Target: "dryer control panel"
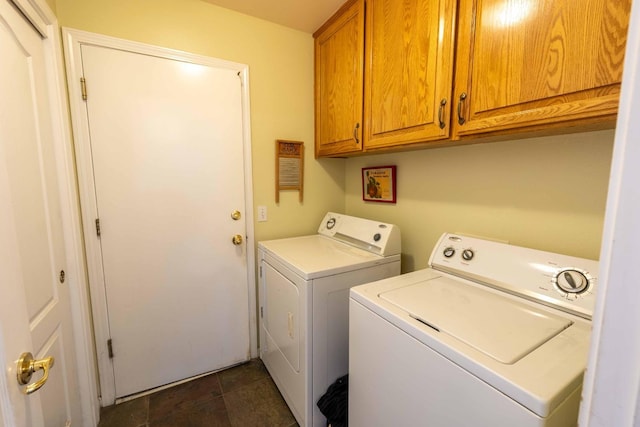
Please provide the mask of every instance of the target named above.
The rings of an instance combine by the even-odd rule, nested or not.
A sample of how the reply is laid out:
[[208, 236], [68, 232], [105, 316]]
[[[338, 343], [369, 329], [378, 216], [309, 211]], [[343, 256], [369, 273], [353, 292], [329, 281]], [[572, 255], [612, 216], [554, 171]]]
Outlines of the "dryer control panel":
[[460, 234], [444, 233], [430, 256], [429, 265], [433, 269], [442, 271], [497, 289], [566, 311], [588, 319], [592, 317], [595, 304], [595, 289], [597, 284], [598, 266], [597, 261], [537, 250]]
[[400, 254], [401, 250], [401, 240], [399, 227], [393, 224], [386, 223], [330, 212], [328, 212], [321, 222], [318, 231], [319, 234], [338, 240], [342, 242], [368, 251], [383, 256], [388, 256]]

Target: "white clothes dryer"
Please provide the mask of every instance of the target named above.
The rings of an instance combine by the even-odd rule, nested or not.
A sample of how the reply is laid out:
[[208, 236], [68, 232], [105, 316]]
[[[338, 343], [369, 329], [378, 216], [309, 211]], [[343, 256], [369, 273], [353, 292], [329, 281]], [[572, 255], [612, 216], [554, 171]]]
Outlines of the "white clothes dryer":
[[322, 221], [316, 235], [305, 236], [259, 242], [260, 356], [300, 426], [326, 427], [326, 420], [317, 407], [316, 402], [326, 391], [329, 385], [348, 372], [348, 341], [349, 287], [400, 274], [400, 255], [401, 241], [399, 228], [394, 225], [329, 212]]
[[576, 425], [584, 370], [587, 362], [598, 262], [520, 247], [446, 232], [433, 250], [429, 263], [430, 268], [352, 288], [350, 298], [349, 424], [353, 427], [397, 426], [462, 427], [564, 427]]

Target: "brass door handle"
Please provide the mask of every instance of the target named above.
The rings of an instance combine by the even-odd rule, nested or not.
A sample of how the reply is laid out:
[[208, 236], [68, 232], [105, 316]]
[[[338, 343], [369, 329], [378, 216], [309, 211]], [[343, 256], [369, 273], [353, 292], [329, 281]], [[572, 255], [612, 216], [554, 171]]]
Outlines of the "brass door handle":
[[[29, 384], [21, 391], [25, 394], [28, 395], [40, 389], [45, 384], [48, 379], [49, 371], [54, 365], [54, 358], [50, 356], [43, 359], [36, 360], [30, 352], [25, 352], [20, 357], [17, 363], [17, 380], [19, 385], [23, 385]], [[39, 370], [43, 370], [43, 374], [42, 378], [34, 383], [28, 384], [31, 379], [33, 373]]]
[[235, 245], [241, 245], [243, 241], [242, 235], [238, 234], [232, 237], [232, 243]]

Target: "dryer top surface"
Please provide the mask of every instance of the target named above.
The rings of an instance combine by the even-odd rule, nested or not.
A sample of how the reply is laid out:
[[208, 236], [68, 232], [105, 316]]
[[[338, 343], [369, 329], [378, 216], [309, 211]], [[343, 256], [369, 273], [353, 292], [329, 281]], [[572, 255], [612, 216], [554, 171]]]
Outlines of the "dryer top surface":
[[306, 280], [338, 274], [371, 266], [385, 263], [399, 261], [400, 255], [384, 257], [352, 246], [322, 235], [313, 235], [266, 241], [259, 242], [259, 248], [273, 256]]

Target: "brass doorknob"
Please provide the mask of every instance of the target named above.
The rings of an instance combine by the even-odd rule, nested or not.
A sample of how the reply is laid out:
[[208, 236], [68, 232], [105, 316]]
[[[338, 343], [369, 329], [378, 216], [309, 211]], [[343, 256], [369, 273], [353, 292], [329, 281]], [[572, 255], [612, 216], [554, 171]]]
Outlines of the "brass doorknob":
[[54, 358], [50, 356], [43, 359], [36, 360], [30, 352], [24, 352], [20, 357], [17, 363], [17, 380], [19, 385], [25, 385], [29, 383], [34, 372], [39, 370], [43, 370], [43, 374], [42, 378], [34, 383], [28, 385], [22, 389], [22, 392], [27, 395], [36, 391], [44, 385], [48, 379], [49, 371], [54, 365]]
[[233, 235], [232, 241], [234, 245], [241, 245], [243, 241], [242, 235], [238, 234], [234, 236]]
[[231, 217], [232, 219], [237, 221], [238, 220], [241, 218], [241, 212], [237, 210], [235, 210], [231, 213]]

